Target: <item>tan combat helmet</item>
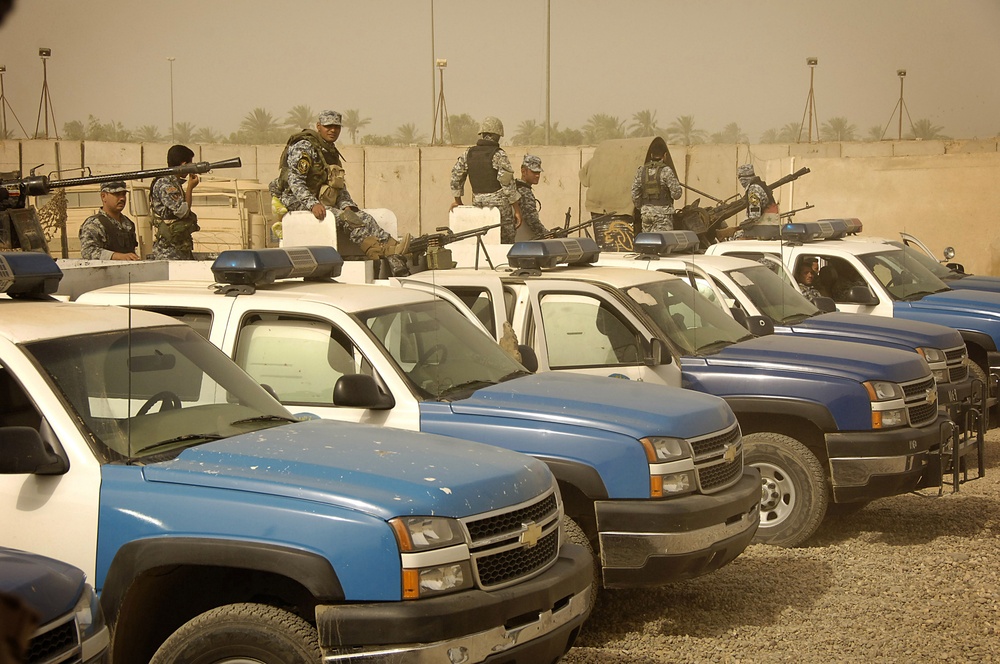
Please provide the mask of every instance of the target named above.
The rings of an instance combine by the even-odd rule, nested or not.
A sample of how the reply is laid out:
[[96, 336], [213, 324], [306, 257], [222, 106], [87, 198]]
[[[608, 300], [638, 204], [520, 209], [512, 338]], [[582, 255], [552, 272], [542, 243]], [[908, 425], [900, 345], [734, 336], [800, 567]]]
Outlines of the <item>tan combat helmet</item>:
[[503, 138], [504, 133], [503, 124], [498, 118], [492, 116], [488, 116], [483, 119], [481, 124], [479, 133], [482, 134], [488, 133], [495, 134]]

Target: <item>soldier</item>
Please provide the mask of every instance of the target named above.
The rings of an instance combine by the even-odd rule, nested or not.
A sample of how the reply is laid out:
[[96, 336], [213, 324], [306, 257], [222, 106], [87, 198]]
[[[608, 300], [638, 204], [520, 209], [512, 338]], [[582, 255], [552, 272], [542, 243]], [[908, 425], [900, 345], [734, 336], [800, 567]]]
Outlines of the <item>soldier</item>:
[[815, 302], [816, 298], [822, 295], [814, 285], [816, 274], [815, 263], [814, 259], [808, 258], [803, 258], [800, 262], [795, 272], [796, 281], [800, 290], [811, 302]]
[[770, 224], [775, 225], [780, 223], [779, 210], [771, 190], [755, 173], [752, 164], [743, 164], [738, 167], [738, 177], [740, 184], [744, 187], [747, 200], [747, 219], [739, 225], [741, 229], [746, 230], [758, 224]]
[[[200, 181], [198, 174], [189, 174], [184, 184], [179, 175], [171, 175], [155, 178], [150, 186], [150, 204], [156, 236], [152, 249], [152, 258], [159, 260], [193, 260], [193, 232], [200, 230], [197, 221], [197, 216], [191, 209], [193, 191]], [[174, 145], [167, 152], [167, 163], [170, 168], [192, 163], [195, 153], [185, 145]]]
[[325, 220], [329, 209], [338, 228], [346, 230], [351, 240], [359, 245], [369, 259], [387, 258], [395, 276], [402, 276], [409, 273], [403, 255], [408, 247], [408, 234], [399, 242], [380, 227], [372, 216], [358, 208], [346, 187], [342, 156], [336, 144], [342, 129], [342, 115], [336, 111], [326, 110], [319, 114], [315, 130], [305, 129], [290, 137], [280, 158], [279, 175], [269, 186], [276, 212], [280, 217], [287, 211], [310, 210], [318, 221]]
[[682, 197], [683, 192], [676, 175], [671, 167], [665, 163], [666, 145], [655, 141], [650, 148], [650, 160], [637, 170], [631, 190], [633, 204], [640, 212], [643, 232], [669, 231], [673, 229], [673, 217], [675, 212], [672, 202]]
[[100, 191], [102, 209], [84, 221], [79, 230], [81, 258], [92, 260], [121, 260], [136, 261], [141, 259], [135, 252], [138, 245], [135, 225], [124, 213], [127, 197], [127, 187], [123, 181], [113, 181], [102, 184]]
[[523, 223], [532, 234], [532, 239], [539, 239], [548, 233], [548, 229], [540, 221], [539, 213], [541, 205], [535, 196], [531, 185], [539, 183], [540, 173], [544, 171], [541, 166], [541, 159], [537, 156], [528, 154], [523, 157], [521, 168], [521, 178], [516, 181], [516, 189], [519, 195], [519, 206]]
[[507, 244], [514, 242], [516, 230], [522, 222], [518, 191], [515, 186], [513, 170], [506, 153], [499, 146], [499, 140], [503, 135], [503, 125], [498, 118], [490, 116], [482, 120], [477, 144], [470, 148], [459, 157], [452, 169], [450, 182], [454, 200], [449, 209], [463, 205], [462, 199], [466, 179], [469, 179], [473, 194], [472, 205], [482, 208], [495, 207], [500, 211], [501, 223], [501, 242]]

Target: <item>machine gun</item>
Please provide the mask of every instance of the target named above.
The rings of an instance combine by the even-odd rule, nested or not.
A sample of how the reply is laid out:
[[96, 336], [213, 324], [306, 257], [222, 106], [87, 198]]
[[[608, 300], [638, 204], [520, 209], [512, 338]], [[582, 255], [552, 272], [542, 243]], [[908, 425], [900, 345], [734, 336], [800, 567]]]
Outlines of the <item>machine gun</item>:
[[487, 232], [502, 225], [498, 223], [458, 232], [453, 231], [447, 227], [438, 227], [436, 232], [422, 235], [410, 241], [406, 253], [418, 262], [419, 269], [450, 269], [455, 267], [456, 263], [452, 260], [451, 251], [443, 247], [446, 245], [458, 241], [475, 237], [477, 241], [476, 266], [478, 267], [479, 250], [482, 250], [491, 269], [494, 267], [484, 243], [483, 238]]
[[[715, 233], [720, 223], [746, 209], [748, 203], [745, 195], [740, 195], [724, 201], [712, 197], [685, 185], [681, 185], [686, 188], [716, 201], [717, 205], [711, 208], [704, 208], [699, 205], [700, 198], [687, 205], [675, 214], [675, 220], [679, 227], [695, 232], [700, 238], [703, 248], [715, 242]], [[779, 179], [768, 186], [772, 190], [793, 181], [810, 172], [809, 168], [803, 167], [795, 172]]]
[[22, 178], [19, 171], [0, 174], [0, 248], [11, 249], [19, 248], [24, 251], [49, 252], [42, 228], [34, 209], [27, 204], [29, 196], [45, 195], [56, 189], [117, 181], [134, 180], [170, 175], [202, 174], [217, 169], [242, 167], [241, 159], [236, 157], [218, 162], [200, 162], [171, 167], [111, 174], [91, 175], [74, 178], [55, 180], [43, 175], [36, 175], [37, 166], [31, 170], [28, 177]]
[[815, 206], [807, 202], [805, 206], [788, 211], [780, 214], [778, 218], [784, 219], [793, 217], [796, 213], [805, 210], [813, 208]]

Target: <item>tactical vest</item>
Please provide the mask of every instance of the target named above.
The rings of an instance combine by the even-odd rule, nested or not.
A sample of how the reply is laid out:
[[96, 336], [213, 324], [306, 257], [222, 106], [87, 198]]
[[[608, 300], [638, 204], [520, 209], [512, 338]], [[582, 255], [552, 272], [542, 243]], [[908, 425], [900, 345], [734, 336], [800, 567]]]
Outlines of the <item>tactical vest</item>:
[[641, 200], [643, 204], [663, 206], [671, 206], [673, 199], [670, 194], [669, 189], [661, 184], [660, 177], [661, 171], [668, 166], [661, 160], [652, 160], [644, 163], [642, 174]]
[[768, 200], [764, 203], [763, 207], [765, 208], [776, 202], [772, 191], [768, 185], [756, 175], [749, 180], [747, 187], [748, 189], [751, 184], [758, 184], [766, 193]]
[[313, 162], [304, 177], [308, 190], [314, 194], [318, 194], [322, 186], [329, 183], [328, 165], [342, 166], [340, 151], [335, 146], [331, 149], [315, 130], [303, 130], [289, 138], [280, 158], [280, 165], [277, 186], [279, 196], [288, 190], [288, 166], [287, 162], [288, 152], [292, 145], [302, 140], [307, 140], [315, 151], [319, 154], [321, 163]]
[[130, 232], [126, 229], [121, 227], [105, 213], [102, 210], [98, 215], [98, 219], [103, 227], [107, 243], [104, 248], [110, 251], [120, 253], [134, 253], [137, 246], [137, 241], [134, 231]]
[[493, 165], [493, 157], [500, 149], [498, 144], [481, 138], [475, 146], [471, 147], [467, 152], [468, 177], [473, 193], [478, 194], [497, 192], [501, 187], [498, 179], [499, 175], [498, 171]]

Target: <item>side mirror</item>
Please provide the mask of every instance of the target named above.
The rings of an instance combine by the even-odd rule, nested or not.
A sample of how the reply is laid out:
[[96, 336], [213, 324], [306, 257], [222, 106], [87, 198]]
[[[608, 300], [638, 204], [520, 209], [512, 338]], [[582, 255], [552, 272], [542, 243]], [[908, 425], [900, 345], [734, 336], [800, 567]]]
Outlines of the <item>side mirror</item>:
[[58, 475], [66, 473], [69, 468], [68, 459], [54, 452], [51, 446], [44, 441], [39, 431], [31, 427], [12, 426], [0, 428], [0, 446], [3, 450], [0, 460], [0, 474], [21, 474]]
[[538, 362], [537, 355], [531, 347], [520, 343], [517, 347], [521, 357], [521, 364], [530, 372], [534, 373], [538, 371]]
[[946, 267], [960, 274], [965, 274], [964, 265], [959, 263], [946, 263]]
[[747, 327], [752, 334], [757, 337], [769, 335], [774, 333], [774, 327], [773, 323], [769, 318], [761, 316], [752, 316], [747, 318]]
[[665, 342], [658, 338], [653, 338], [649, 343], [649, 352], [647, 356], [645, 364], [652, 367], [673, 363], [673, 357], [668, 347]]
[[846, 301], [852, 303], [871, 306], [879, 303], [878, 299], [867, 286], [854, 286], [847, 293]]
[[386, 410], [394, 407], [394, 399], [389, 395], [383, 395], [373, 377], [365, 374], [346, 374], [337, 380], [333, 393], [333, 401], [335, 406], [364, 408], [375, 410]]
[[814, 298], [813, 303], [815, 307], [824, 313], [833, 312], [837, 311], [836, 304], [832, 298], [822, 296]]

